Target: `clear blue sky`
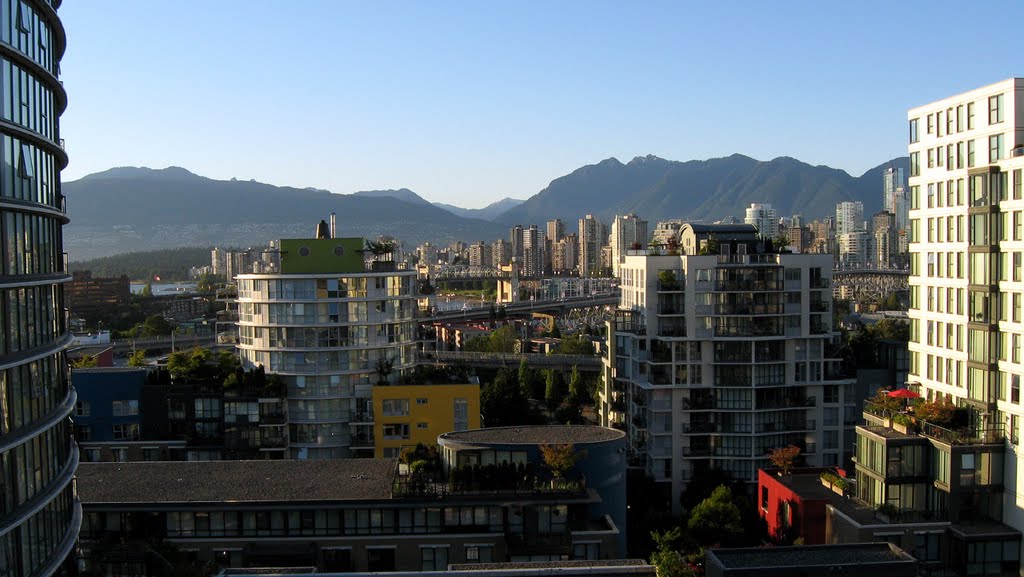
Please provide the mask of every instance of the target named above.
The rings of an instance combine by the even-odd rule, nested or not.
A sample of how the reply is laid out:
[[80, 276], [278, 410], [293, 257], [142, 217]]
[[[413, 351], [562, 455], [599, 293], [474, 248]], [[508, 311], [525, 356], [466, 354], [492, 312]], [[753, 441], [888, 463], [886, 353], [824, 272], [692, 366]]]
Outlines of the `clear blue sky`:
[[407, 187], [428, 199], [475, 209], [504, 197], [528, 198], [560, 175], [612, 156], [624, 161], [647, 153], [675, 160], [705, 159], [739, 152], [764, 161], [782, 155], [843, 169], [855, 175], [906, 152], [906, 109], [1024, 72], [1024, 49], [1018, 29], [1024, 15], [1021, 2], [823, 2], [799, 1], [689, 2], [517, 1], [513, 2], [201, 0], [154, 1], [66, 0], [60, 12], [69, 39], [61, 74], [70, 99], [61, 126], [71, 160], [64, 181], [116, 166], [181, 166], [207, 177], [253, 179], [278, 185], [311, 186], [336, 192]]

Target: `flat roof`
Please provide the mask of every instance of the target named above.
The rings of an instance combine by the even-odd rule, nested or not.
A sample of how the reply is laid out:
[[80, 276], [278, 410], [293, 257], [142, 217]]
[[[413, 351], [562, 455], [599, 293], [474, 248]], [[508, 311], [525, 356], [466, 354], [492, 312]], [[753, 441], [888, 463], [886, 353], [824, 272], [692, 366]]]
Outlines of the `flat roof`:
[[184, 503], [345, 501], [391, 499], [393, 482], [397, 467], [397, 459], [325, 459], [312, 460], [202, 461], [198, 462], [176, 461], [115, 463], [81, 463], [76, 472], [78, 492], [83, 505], [108, 504], [161, 504]]
[[777, 568], [782, 567], [832, 566], [845, 565], [862, 565], [870, 563], [916, 563], [915, 559], [897, 547], [884, 542], [831, 545], [816, 545], [757, 548], [716, 549], [708, 550], [708, 556], [716, 558], [721, 566], [731, 569], [769, 567]]
[[713, 232], [718, 233], [731, 232], [757, 234], [757, 228], [752, 224], [741, 223], [729, 224], [715, 224], [693, 223], [683, 223], [683, 228], [687, 227], [695, 233]]
[[547, 425], [540, 426], [498, 427], [444, 433], [438, 439], [454, 443], [477, 444], [520, 444], [524, 445], [598, 443], [625, 438], [625, 432], [615, 429], [589, 425]]

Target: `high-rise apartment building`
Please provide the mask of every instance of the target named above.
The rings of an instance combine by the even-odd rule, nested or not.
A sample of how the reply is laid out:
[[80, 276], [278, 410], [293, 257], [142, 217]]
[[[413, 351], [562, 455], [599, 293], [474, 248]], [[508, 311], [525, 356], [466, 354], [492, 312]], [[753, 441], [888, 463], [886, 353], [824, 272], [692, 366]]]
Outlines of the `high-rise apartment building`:
[[492, 267], [492, 247], [481, 241], [480, 241], [469, 246], [469, 266], [488, 268]]
[[554, 261], [554, 252], [556, 243], [562, 239], [565, 235], [564, 224], [559, 218], [546, 223], [545, 254], [545, 262], [544, 266], [545, 272], [549, 274], [555, 272]]
[[753, 203], [745, 210], [744, 223], [753, 225], [758, 231], [761, 236], [771, 239], [776, 239], [779, 235], [779, 223], [776, 211], [770, 204]]
[[611, 262], [613, 276], [617, 276], [619, 265], [628, 250], [633, 246], [638, 245], [642, 248], [647, 249], [648, 233], [648, 222], [633, 214], [629, 214], [622, 216], [616, 216], [613, 221], [610, 234]]
[[510, 229], [511, 260], [514, 260], [521, 271], [523, 266], [524, 258], [523, 250], [524, 248], [524, 228], [520, 225], [516, 225]]
[[870, 265], [879, 269], [891, 269], [897, 261], [898, 246], [897, 241], [898, 237], [895, 222], [895, 215], [887, 210], [874, 214], [872, 219], [871, 248]]
[[664, 486], [675, 508], [687, 483], [713, 468], [727, 471], [736, 481], [755, 482], [757, 469], [766, 466], [769, 449], [797, 445], [810, 465], [838, 465], [853, 440], [845, 427], [853, 417], [853, 381], [841, 379], [832, 326], [832, 255], [757, 253], [765, 247], [752, 225], [716, 225], [684, 224], [680, 234], [681, 256], [627, 255], [620, 268], [621, 299], [614, 322], [609, 323], [608, 353], [604, 360], [605, 383], [599, 390], [598, 410], [602, 424], [627, 431], [631, 461]]
[[491, 245], [492, 249], [491, 262], [493, 267], [498, 268], [507, 265], [511, 262], [512, 252], [511, 244], [507, 241], [503, 239], [498, 239]]
[[577, 268], [581, 277], [595, 276], [600, 273], [601, 265], [601, 248], [607, 244], [607, 227], [589, 214], [578, 221], [579, 231], [578, 240], [579, 244]]
[[82, 518], [81, 507], [72, 487], [79, 456], [69, 418], [76, 408], [77, 397], [69, 381], [65, 349], [72, 336], [65, 317], [64, 284], [70, 280], [63, 253], [62, 226], [68, 222], [59, 174], [68, 162], [60, 136], [59, 119], [67, 104], [66, 92], [58, 79], [59, 64], [65, 49], [65, 31], [56, 13], [60, 0], [4, 3], [0, 8], [0, 52], [5, 78], [0, 88], [6, 104], [0, 112], [0, 129], [6, 167], [0, 180], [0, 220], [3, 261], [0, 282], [4, 303], [0, 313], [0, 325], [5, 335], [0, 341], [0, 486], [0, 575], [48, 576], [60, 573], [66, 563], [77, 564], [67, 558], [75, 545]]
[[536, 278], [542, 276], [544, 271], [545, 237], [536, 224], [531, 226], [523, 231], [523, 260], [521, 264], [521, 270], [524, 276]]
[[[927, 484], [927, 500], [952, 499], [959, 490], [971, 497], [970, 510], [1024, 531], [1024, 506], [1018, 492], [1024, 483], [1024, 453], [1019, 442], [1022, 422], [1021, 379], [1024, 374], [1024, 205], [1024, 147], [1024, 79], [1012, 78], [909, 110], [911, 305], [910, 379], [927, 399], [949, 398], [962, 410], [970, 431], [959, 448], [945, 443], [931, 443], [945, 457], [939, 460], [950, 483]], [[907, 509], [913, 504], [901, 502], [896, 505]]]
[[369, 456], [374, 447], [371, 387], [382, 382], [390, 383], [414, 365], [416, 295], [412, 289], [417, 274], [381, 254], [365, 263], [363, 238], [323, 238], [279, 240], [280, 253], [267, 253], [260, 274], [238, 275], [239, 351], [244, 368], [261, 367], [280, 376], [287, 386], [289, 425], [288, 444], [290, 458], [340, 458], [360, 455]]
[[837, 237], [841, 235], [864, 229], [864, 217], [863, 202], [844, 201], [837, 204], [834, 230]]
[[552, 249], [552, 271], [556, 274], [565, 274], [576, 270], [577, 266], [577, 258], [578, 244], [576, 234], [571, 234], [562, 238], [554, 243]]
[[684, 221], [677, 219], [665, 221], [658, 221], [652, 234], [651, 242], [658, 247], [667, 247], [670, 243], [670, 239], [678, 240], [679, 231]]

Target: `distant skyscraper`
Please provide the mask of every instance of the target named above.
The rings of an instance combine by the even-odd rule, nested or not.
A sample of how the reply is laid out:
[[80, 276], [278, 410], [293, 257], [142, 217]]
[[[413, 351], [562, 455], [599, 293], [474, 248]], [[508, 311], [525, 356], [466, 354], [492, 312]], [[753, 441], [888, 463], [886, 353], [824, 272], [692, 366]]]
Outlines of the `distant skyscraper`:
[[524, 238], [523, 240], [524, 228], [520, 225], [515, 225], [510, 231], [510, 235], [511, 257], [516, 261], [518, 268], [522, 269], [524, 260], [523, 249]]
[[575, 270], [577, 266], [578, 243], [576, 234], [571, 234], [564, 237], [553, 244], [552, 253], [552, 264], [553, 272], [557, 274], [564, 274]]
[[546, 273], [552, 273], [554, 270], [553, 259], [554, 245], [564, 237], [564, 225], [560, 218], [547, 222], [546, 229], [544, 267]]
[[523, 232], [523, 261], [521, 265], [521, 269], [524, 275], [528, 277], [539, 277], [543, 275], [544, 259], [544, 236], [536, 225], [530, 225], [530, 227]]
[[891, 212], [882, 211], [873, 215], [872, 224], [872, 237], [871, 264], [880, 269], [891, 269], [895, 261], [897, 249], [897, 235], [895, 225], [895, 217]]
[[510, 243], [503, 239], [497, 239], [492, 245], [492, 251], [491, 262], [493, 267], [498, 268], [505, 265], [508, 265], [511, 261], [512, 252]]
[[677, 219], [675, 220], [661, 221], [657, 223], [653, 232], [651, 242], [656, 245], [661, 246], [668, 246], [670, 238], [674, 238], [678, 241], [679, 230], [684, 222], [681, 220]]
[[611, 254], [610, 258], [613, 276], [617, 276], [619, 264], [632, 245], [639, 244], [642, 248], [646, 248], [648, 236], [648, 221], [639, 218], [636, 214], [628, 214], [623, 216], [616, 216], [611, 227], [610, 244]]
[[68, 221], [59, 173], [67, 164], [58, 122], [68, 99], [58, 76], [66, 41], [64, 29], [56, 13], [59, 1], [6, 2], [0, 12], [2, 65], [5, 72], [0, 89], [4, 102], [0, 130], [3, 134], [4, 168], [0, 186], [0, 221], [3, 231], [0, 242], [3, 257], [0, 289], [3, 299], [0, 346], [0, 538], [0, 575], [43, 577], [76, 573], [75, 559], [67, 559], [75, 544], [83, 515], [72, 484], [79, 457], [69, 417], [76, 408], [76, 394], [71, 387], [65, 349], [72, 336], [65, 315], [64, 284], [72, 280], [65, 266], [61, 227]]
[[745, 211], [744, 223], [754, 225], [761, 236], [773, 239], [779, 236], [779, 224], [775, 209], [769, 204], [753, 203]]
[[863, 203], [858, 201], [854, 202], [848, 201], [837, 203], [836, 209], [835, 228], [835, 233], [837, 237], [841, 235], [864, 229], [864, 216]]
[[595, 276], [600, 273], [601, 263], [601, 247], [605, 245], [607, 237], [606, 226], [589, 214], [584, 218], [579, 220], [579, 236], [578, 269], [581, 277]]

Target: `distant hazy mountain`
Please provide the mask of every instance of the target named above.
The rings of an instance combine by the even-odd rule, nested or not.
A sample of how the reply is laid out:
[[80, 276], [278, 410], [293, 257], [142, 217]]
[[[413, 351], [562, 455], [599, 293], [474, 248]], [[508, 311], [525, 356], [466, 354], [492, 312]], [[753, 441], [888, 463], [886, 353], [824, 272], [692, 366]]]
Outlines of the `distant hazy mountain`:
[[881, 208], [882, 171], [891, 165], [910, 170], [907, 157], [893, 159], [855, 178], [842, 170], [807, 164], [786, 156], [763, 162], [742, 155], [700, 161], [677, 162], [650, 156], [636, 158], [625, 165], [612, 157], [553, 180], [549, 186], [524, 202], [508, 198], [481, 209], [470, 210], [431, 203], [409, 190], [371, 191], [342, 195], [311, 188], [278, 187], [250, 180], [219, 181], [198, 176], [184, 169], [115, 168], [63, 184], [71, 223], [65, 229], [65, 246], [74, 261], [120, 253], [183, 246], [262, 246], [270, 239], [312, 236], [316, 224], [335, 211], [340, 235], [374, 237], [386, 233], [404, 240], [407, 250], [426, 240], [442, 245], [457, 240], [472, 242], [506, 238], [509, 225], [539, 225], [558, 217], [573, 231], [579, 218], [591, 213], [607, 223], [616, 215], [634, 212], [651, 223], [667, 219], [714, 220], [731, 216], [742, 218], [745, 207], [754, 202], [772, 204], [781, 217], [800, 212], [809, 220], [833, 214], [837, 203], [846, 200], [863, 201], [866, 219]]
[[365, 194], [339, 195], [320, 190], [279, 187], [253, 181], [232, 180], [224, 181], [201, 177], [181, 168], [174, 167], [160, 170], [145, 168], [117, 168], [65, 183], [63, 187], [71, 223], [65, 227], [65, 246], [74, 261], [124, 252], [183, 246], [262, 246], [270, 239], [312, 236], [319, 220], [327, 219], [332, 211], [337, 214], [338, 235], [375, 237], [384, 233], [404, 240], [407, 250], [426, 240], [443, 244], [457, 240], [483, 240], [496, 236], [493, 225], [484, 221], [461, 218], [426, 202], [408, 202], [389, 195]]
[[506, 197], [483, 208], [477, 209], [466, 209], [443, 203], [432, 203], [436, 206], [459, 216], [466, 218], [472, 218], [490, 221], [500, 217], [504, 213], [513, 208], [520, 205], [525, 202], [524, 200], [514, 199]]
[[568, 230], [574, 230], [577, 220], [589, 213], [608, 223], [614, 216], [633, 212], [652, 223], [673, 218], [710, 221], [732, 216], [742, 218], [744, 209], [752, 203], [771, 203], [781, 217], [801, 212], [808, 220], [833, 214], [838, 202], [850, 200], [864, 202], [865, 218], [881, 209], [882, 171], [889, 166], [903, 167], [909, 174], [909, 162], [906, 157], [894, 159], [868, 171], [860, 177], [853, 177], [844, 171], [824, 166], [812, 166], [792, 158], [782, 157], [766, 162], [736, 154], [729, 157], [687, 162], [670, 161], [653, 156], [637, 157], [625, 165], [614, 158], [583, 167], [551, 182], [549, 186], [519, 206], [506, 211], [497, 220], [504, 225], [541, 223], [554, 218], [562, 218]]
[[412, 204], [427, 205], [433, 204], [428, 201], [409, 189], [403, 188], [396, 190], [385, 190], [361, 191], [353, 193], [354, 196], [373, 197], [389, 197], [398, 199]]

